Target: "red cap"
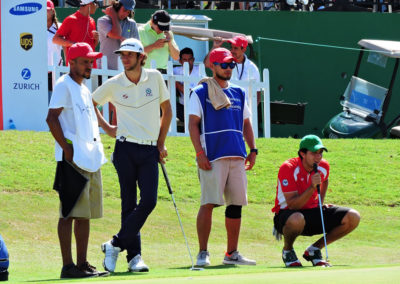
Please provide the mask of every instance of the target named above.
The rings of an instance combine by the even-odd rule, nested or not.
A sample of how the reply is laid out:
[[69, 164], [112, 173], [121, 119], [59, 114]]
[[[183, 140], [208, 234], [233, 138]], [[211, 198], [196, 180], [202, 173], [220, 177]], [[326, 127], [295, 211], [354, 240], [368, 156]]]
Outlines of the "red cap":
[[246, 37], [242, 36], [236, 36], [233, 38], [228, 40], [228, 42], [235, 46], [244, 48], [245, 49], [246, 49], [248, 45], [248, 41], [247, 41]]
[[103, 54], [99, 52], [94, 52], [90, 45], [86, 43], [82, 42], [79, 42], [74, 44], [69, 48], [68, 53], [68, 59], [74, 59], [80, 57], [95, 59], [102, 58]]
[[229, 50], [225, 48], [216, 48], [212, 50], [209, 55], [209, 60], [211, 64], [216, 62], [217, 63], [226, 63], [234, 61], [238, 61], [234, 58]]
[[54, 5], [52, 1], [51, 0], [47, 0], [47, 10], [54, 9]]

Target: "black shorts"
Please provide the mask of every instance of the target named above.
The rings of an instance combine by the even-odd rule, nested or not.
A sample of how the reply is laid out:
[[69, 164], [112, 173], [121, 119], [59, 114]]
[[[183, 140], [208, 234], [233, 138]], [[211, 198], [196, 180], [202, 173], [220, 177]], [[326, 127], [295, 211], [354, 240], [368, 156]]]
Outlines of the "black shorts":
[[[323, 232], [321, 220], [321, 215], [319, 207], [310, 209], [294, 210], [286, 209], [280, 210], [278, 214], [275, 214], [274, 219], [274, 225], [277, 231], [281, 234], [283, 234], [283, 228], [287, 220], [292, 214], [297, 212], [302, 213], [305, 219], [305, 226], [303, 231], [301, 235], [308, 236], [322, 234]], [[323, 206], [323, 214], [326, 233], [329, 233], [333, 229], [341, 224], [343, 218], [350, 209], [350, 208], [336, 206], [328, 207]]]

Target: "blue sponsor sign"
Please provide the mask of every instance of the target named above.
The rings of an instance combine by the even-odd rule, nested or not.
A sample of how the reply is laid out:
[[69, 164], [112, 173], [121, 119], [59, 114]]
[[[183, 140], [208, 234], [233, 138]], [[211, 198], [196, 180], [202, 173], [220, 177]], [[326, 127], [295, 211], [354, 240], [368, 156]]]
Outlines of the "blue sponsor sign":
[[31, 72], [28, 68], [24, 68], [21, 73], [21, 77], [25, 80], [29, 80], [31, 77]]
[[39, 11], [42, 7], [43, 6], [39, 3], [31, 2], [29, 3], [25, 3], [18, 5], [15, 6], [10, 9], [10, 14], [18, 16], [22, 16], [35, 13]]

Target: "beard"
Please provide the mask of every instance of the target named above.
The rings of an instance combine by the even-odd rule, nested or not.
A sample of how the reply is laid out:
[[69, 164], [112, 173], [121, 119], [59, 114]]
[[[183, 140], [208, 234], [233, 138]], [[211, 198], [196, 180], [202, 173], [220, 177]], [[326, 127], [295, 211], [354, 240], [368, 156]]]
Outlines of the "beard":
[[217, 78], [223, 80], [227, 81], [230, 80], [232, 75], [224, 76], [217, 73], [215, 74]]

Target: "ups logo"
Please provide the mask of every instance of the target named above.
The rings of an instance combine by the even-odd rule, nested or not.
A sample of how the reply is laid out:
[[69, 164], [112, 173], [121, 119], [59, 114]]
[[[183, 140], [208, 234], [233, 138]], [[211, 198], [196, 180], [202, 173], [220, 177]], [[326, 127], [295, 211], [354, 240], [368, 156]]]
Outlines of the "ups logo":
[[30, 33], [21, 33], [20, 36], [20, 44], [23, 49], [27, 51], [28, 50], [32, 48], [33, 44], [33, 35]]

